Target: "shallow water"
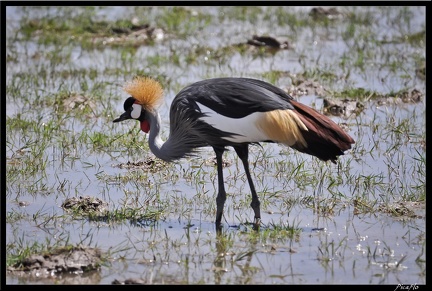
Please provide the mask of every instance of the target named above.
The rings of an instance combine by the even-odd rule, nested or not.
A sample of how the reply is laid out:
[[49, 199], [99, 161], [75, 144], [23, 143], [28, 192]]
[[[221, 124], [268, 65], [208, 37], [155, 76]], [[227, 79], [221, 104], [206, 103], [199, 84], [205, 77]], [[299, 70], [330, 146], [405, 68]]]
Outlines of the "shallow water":
[[[333, 214], [324, 216], [308, 204], [289, 205], [287, 198], [300, 198], [312, 195], [316, 201], [340, 196], [348, 198], [360, 197], [389, 205], [406, 194], [408, 186], [421, 187], [418, 157], [426, 154], [419, 141], [425, 126], [425, 101], [417, 104], [403, 104], [399, 106], [378, 106], [370, 101], [361, 116], [347, 120], [333, 116], [334, 121], [348, 124], [348, 132], [357, 141], [353, 150], [341, 159], [341, 168], [349, 168], [350, 177], [341, 176], [337, 165], [329, 164], [323, 165], [316, 159], [275, 144], [251, 147], [250, 162], [262, 205], [262, 233], [276, 225], [295, 225], [302, 230], [298, 238], [275, 238], [261, 239], [253, 243], [241, 222], [253, 220], [253, 210], [242, 206], [251, 197], [242, 167], [232, 150], [225, 156], [232, 164], [225, 168], [227, 198], [224, 215], [224, 235], [233, 238], [234, 244], [224, 248], [215, 233], [214, 224], [216, 168], [202, 162], [215, 156], [210, 148], [203, 149], [201, 158], [180, 161], [168, 167], [169, 172], [178, 174], [169, 177], [161, 171], [150, 174], [138, 169], [139, 182], [119, 182], [117, 176], [127, 176], [132, 170], [118, 168], [118, 164], [143, 160], [149, 153], [114, 151], [95, 151], [89, 146], [77, 143], [66, 154], [56, 145], [48, 146], [44, 153], [48, 165], [45, 172], [28, 177], [29, 181], [6, 181], [6, 217], [12, 214], [35, 218], [10, 223], [6, 218], [6, 244], [24, 243], [28, 245], [66, 240], [72, 244], [90, 244], [112, 253], [112, 260], [99, 271], [83, 276], [66, 276], [55, 279], [35, 279], [6, 276], [6, 284], [109, 284], [116, 279], [141, 278], [148, 283], [237, 284], [426, 284], [425, 264], [415, 259], [424, 257], [425, 209], [419, 211], [420, 217], [402, 220], [381, 212], [355, 214], [353, 204], [337, 205]], [[167, 88], [160, 112], [167, 130], [169, 105], [177, 90], [194, 81], [223, 75], [252, 76], [274, 70], [298, 73], [307, 68], [334, 69], [337, 76], [342, 74], [341, 67], [332, 67], [355, 46], [341, 37], [348, 28], [343, 25], [288, 30], [289, 26], [261, 17], [254, 21], [244, 21], [225, 17], [220, 23], [217, 16], [196, 35], [191, 35], [184, 39], [173, 37], [152, 46], [140, 46], [126, 65], [167, 76], [179, 84], [180, 88]], [[39, 50], [54, 51], [55, 46], [9, 40], [10, 32], [19, 27], [19, 20], [27, 15], [17, 8], [7, 8], [7, 49], [15, 49], [20, 57], [13, 65], [7, 64], [6, 83], [10, 85], [14, 76], [23, 72], [38, 76], [41, 68], [54, 66], [53, 72], [91, 68], [98, 72], [97, 78], [85, 80], [90, 88], [102, 81], [112, 84], [102, 91], [107, 97], [106, 107], [117, 115], [123, 111], [123, 98], [127, 97], [120, 86], [131, 77], [107, 73], [124, 65], [118, 49], [109, 47], [102, 50], [86, 50], [73, 43], [62, 49], [67, 61], [53, 65], [50, 60], [32, 58]], [[412, 54], [425, 55], [425, 46], [416, 47], [404, 44], [377, 45], [378, 52], [366, 62], [366, 73], [353, 67], [348, 80], [332, 83], [332, 90], [358, 87], [383, 93], [396, 92], [406, 87], [413, 87], [425, 92], [425, 81], [418, 78], [405, 79], [403, 75], [414, 75], [413, 58], [408, 58], [403, 72], [394, 72], [384, 65], [390, 59]], [[267, 34], [293, 37], [295, 48], [260, 57], [237, 53], [219, 60], [210, 54], [189, 65], [175, 66], [167, 62], [155, 68], [143, 61], [152, 55], [170, 56], [171, 50], [206, 44], [211, 49], [243, 42], [252, 34]], [[118, 223], [70, 219], [60, 206], [66, 198], [85, 195], [97, 197], [108, 202], [111, 211], [121, 206], [140, 207], [145, 202], [156, 208], [165, 207], [164, 217], [156, 222], [136, 221]], [[367, 31], [376, 37], [389, 38], [400, 35], [400, 27], [394, 23], [400, 7], [386, 8], [354, 7], [349, 10], [360, 15], [372, 15], [376, 20]], [[86, 120], [67, 118], [61, 128], [75, 138], [84, 130], [114, 134], [126, 133], [137, 127], [136, 123], [111, 124], [97, 118], [97, 114]], [[26, 88], [24, 95], [31, 100], [53, 94], [62, 86], [79, 91], [82, 79], [62, 78], [54, 74], [36, 88]], [[24, 101], [6, 98], [6, 118], [21, 114], [28, 120], [40, 119], [47, 124], [52, 119], [51, 108], [41, 112], [23, 106]], [[304, 170], [323, 179], [322, 187], [317, 189], [293, 175], [275, 174], [283, 161], [291, 171], [297, 163], [304, 163]], [[375, 130], [373, 125], [398, 124], [410, 121], [412, 137], [394, 150], [393, 134], [385, 129]], [[31, 139], [38, 140], [31, 132], [16, 132], [7, 135], [6, 157], [10, 158]], [[106, 7], [98, 9], [95, 17], [121, 19], [143, 9]], [[425, 7], [410, 7], [411, 22], [405, 33], [415, 33], [425, 27]], [[228, 8], [212, 7], [198, 8], [197, 12], [220, 16], [229, 13]], [[321, 109], [322, 98], [310, 95], [300, 97], [300, 102]], [[61, 9], [30, 9], [37, 15], [61, 13]], [[328, 177], [339, 177], [347, 182], [333, 188]], [[150, 22], [157, 18], [158, 8], [148, 10], [147, 16]], [[60, 215], [61, 220], [45, 223], [44, 215]], [[309, 11], [311, 7], [293, 7], [298, 13]], [[134, 131], [144, 143], [148, 140], [143, 132]], [[369, 186], [368, 176], [372, 176], [380, 182]], [[287, 86], [286, 78], [279, 78], [276, 85]], [[18, 206], [18, 201], [29, 201], [29, 206]], [[29, 184], [40, 190], [33, 192], [28, 189]], [[96, 113], [106, 109], [98, 107]]]

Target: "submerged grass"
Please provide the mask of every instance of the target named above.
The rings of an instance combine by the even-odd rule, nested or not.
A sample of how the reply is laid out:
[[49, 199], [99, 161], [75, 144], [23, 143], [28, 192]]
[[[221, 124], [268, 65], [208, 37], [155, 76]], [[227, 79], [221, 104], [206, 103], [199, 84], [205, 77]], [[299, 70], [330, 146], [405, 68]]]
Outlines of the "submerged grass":
[[[298, 218], [287, 221], [282, 216], [301, 210], [327, 221], [335, 220], [349, 209], [355, 218], [373, 214], [390, 218], [419, 219], [422, 207], [411, 209], [408, 201], [424, 205], [426, 197], [425, 146], [426, 137], [424, 111], [399, 117], [397, 107], [377, 105], [378, 98], [401, 97], [417, 82], [414, 72], [426, 60], [419, 50], [424, 49], [425, 29], [413, 32], [406, 28], [413, 24], [410, 9], [381, 7], [362, 9], [354, 7], [332, 19], [324, 14], [314, 20], [309, 13], [269, 7], [221, 7], [210, 10], [181, 7], [138, 7], [115, 20], [104, 17], [104, 7], [17, 7], [22, 16], [17, 28], [7, 33], [7, 45], [6, 188], [7, 210], [5, 214], [7, 229], [6, 262], [10, 266], [33, 254], [76, 243], [97, 244], [92, 227], [109, 232], [126, 225], [143, 230], [128, 236], [126, 245], [109, 246], [108, 254], [113, 258], [118, 255], [125, 261], [146, 258], [145, 264], [168, 263], [159, 265], [160, 274], [180, 275], [176, 283], [206, 284], [210, 282], [255, 284], [254, 276], [265, 271], [260, 260], [266, 255], [296, 253], [306, 237], [317, 236], [316, 257], [326, 271], [334, 259], [343, 263], [352, 247], [348, 234], [335, 238], [320, 231], [310, 234]], [[201, 225], [214, 220], [217, 179], [212, 151], [203, 150], [203, 158], [195, 158], [175, 164], [162, 163], [151, 155], [145, 136], [133, 122], [115, 127], [112, 121], [122, 110], [123, 99], [127, 97], [120, 86], [135, 75], [154, 75], [163, 83], [167, 100], [161, 110], [166, 113], [170, 101], [181, 88], [195, 80], [223, 75], [246, 75], [278, 84], [297, 85], [303, 80], [325, 84], [329, 96], [365, 102], [369, 114], [342, 121], [357, 138], [354, 147], [335, 167], [286, 148], [266, 145], [251, 148], [250, 164], [264, 213], [282, 218], [265, 221], [259, 232], [252, 231], [249, 187], [240, 162], [232, 151], [225, 154], [225, 173], [228, 196], [225, 214], [229, 228], [216, 237], [201, 231]], [[291, 29], [290, 41], [301, 42], [308, 32], [329, 42], [340, 32], [342, 37], [338, 41], [347, 48], [331, 61], [309, 52], [309, 47], [273, 52], [260, 48], [252, 50], [245, 41], [267, 22], [277, 35]], [[61, 212], [57, 208], [67, 199], [86, 194], [102, 198], [111, 206], [103, 213]], [[383, 14], [402, 29], [387, 40], [376, 33], [376, 23]], [[379, 88], [352, 85], [376, 68], [385, 85]], [[224, 23], [241, 24], [250, 34], [232, 41], [221, 30]], [[392, 264], [391, 247], [373, 249], [367, 245], [367, 257], [375, 259], [379, 250]], [[425, 238], [420, 235], [417, 243], [420, 247], [416, 261], [424, 268]], [[210, 269], [216, 275], [209, 279], [206, 271], [201, 270], [196, 278], [188, 273], [192, 265]], [[286, 269], [276, 274], [268, 273], [263, 281], [284, 282]], [[46, 230], [43, 236], [25, 234], [20, 224]], [[292, 69], [278, 66], [279, 61], [297, 58]], [[77, 239], [70, 234], [71, 228], [87, 234]], [[208, 253], [199, 253], [201, 249], [218, 253], [211, 264]], [[36, 203], [46, 196], [47, 210]], [[23, 208], [30, 196], [36, 205]], [[184, 230], [180, 238], [167, 232]], [[356, 269], [362, 258], [355, 258], [352, 269]], [[164, 36], [160, 39], [153, 33], [157, 28]], [[405, 63], [416, 65], [401, 72]], [[144, 29], [142, 38], [133, 33]], [[159, 230], [166, 222], [170, 226], [164, 231]], [[175, 263], [180, 271], [168, 269]], [[405, 265], [405, 257], [398, 262]], [[207, 42], [196, 41], [201, 37]], [[201, 35], [208, 32], [211, 37]]]

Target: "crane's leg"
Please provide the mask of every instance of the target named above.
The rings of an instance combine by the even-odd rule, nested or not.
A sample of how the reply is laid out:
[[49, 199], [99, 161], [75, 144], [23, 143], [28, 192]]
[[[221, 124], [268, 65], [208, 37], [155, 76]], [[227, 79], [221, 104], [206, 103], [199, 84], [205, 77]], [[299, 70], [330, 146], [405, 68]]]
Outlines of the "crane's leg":
[[248, 181], [252, 195], [252, 201], [250, 205], [252, 208], [255, 214], [254, 229], [257, 230], [259, 229], [261, 217], [260, 212], [260, 202], [258, 197], [250, 174], [248, 158], [248, 144], [242, 144], [244, 145], [234, 146], [235, 150], [241, 160], [243, 164], [244, 168]]
[[219, 231], [221, 230], [221, 223], [224, 206], [224, 204], [226, 200], [226, 194], [224, 185], [223, 170], [223, 164], [222, 157], [225, 150], [224, 148], [218, 148], [214, 147], [214, 150], [216, 154], [217, 165], [218, 179], [218, 194], [216, 200], [217, 207], [216, 218], [216, 230]]

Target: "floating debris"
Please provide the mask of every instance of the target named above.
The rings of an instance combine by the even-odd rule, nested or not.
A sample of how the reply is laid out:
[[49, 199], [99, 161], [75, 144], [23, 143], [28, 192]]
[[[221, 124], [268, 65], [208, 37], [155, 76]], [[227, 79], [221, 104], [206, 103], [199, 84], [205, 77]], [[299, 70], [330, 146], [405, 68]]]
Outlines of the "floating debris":
[[19, 201], [18, 204], [20, 207], [25, 207], [30, 205], [30, 202], [28, 201]]
[[149, 284], [144, 281], [144, 280], [137, 278], [130, 278], [123, 281], [120, 281], [116, 279], [111, 283], [114, 285], [140, 285]]
[[111, 30], [113, 33], [118, 34], [130, 34], [133, 32], [141, 31], [143, 30], [147, 31], [150, 27], [149, 24], [138, 25], [136, 24], [132, 24], [130, 28], [118, 27], [112, 27]]
[[156, 172], [162, 169], [166, 168], [167, 165], [164, 161], [157, 159], [153, 157], [147, 157], [144, 161], [132, 162], [128, 161], [127, 163], [118, 164], [113, 166], [123, 169], [144, 169], [149, 170], [153, 172]]
[[268, 47], [276, 49], [289, 49], [290, 47], [288, 41], [282, 41], [284, 42], [279, 41], [275, 38], [268, 36], [261, 36], [253, 35], [252, 39], [247, 40], [247, 44], [260, 47]]

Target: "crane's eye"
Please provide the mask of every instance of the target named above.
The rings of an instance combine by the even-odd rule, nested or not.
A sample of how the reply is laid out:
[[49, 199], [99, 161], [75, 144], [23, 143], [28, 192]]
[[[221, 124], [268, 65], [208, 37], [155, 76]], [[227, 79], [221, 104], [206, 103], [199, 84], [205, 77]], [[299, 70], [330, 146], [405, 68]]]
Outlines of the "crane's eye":
[[134, 119], [139, 119], [140, 115], [141, 115], [142, 107], [141, 105], [137, 104], [133, 104], [131, 107], [131, 111], [130, 116]]

